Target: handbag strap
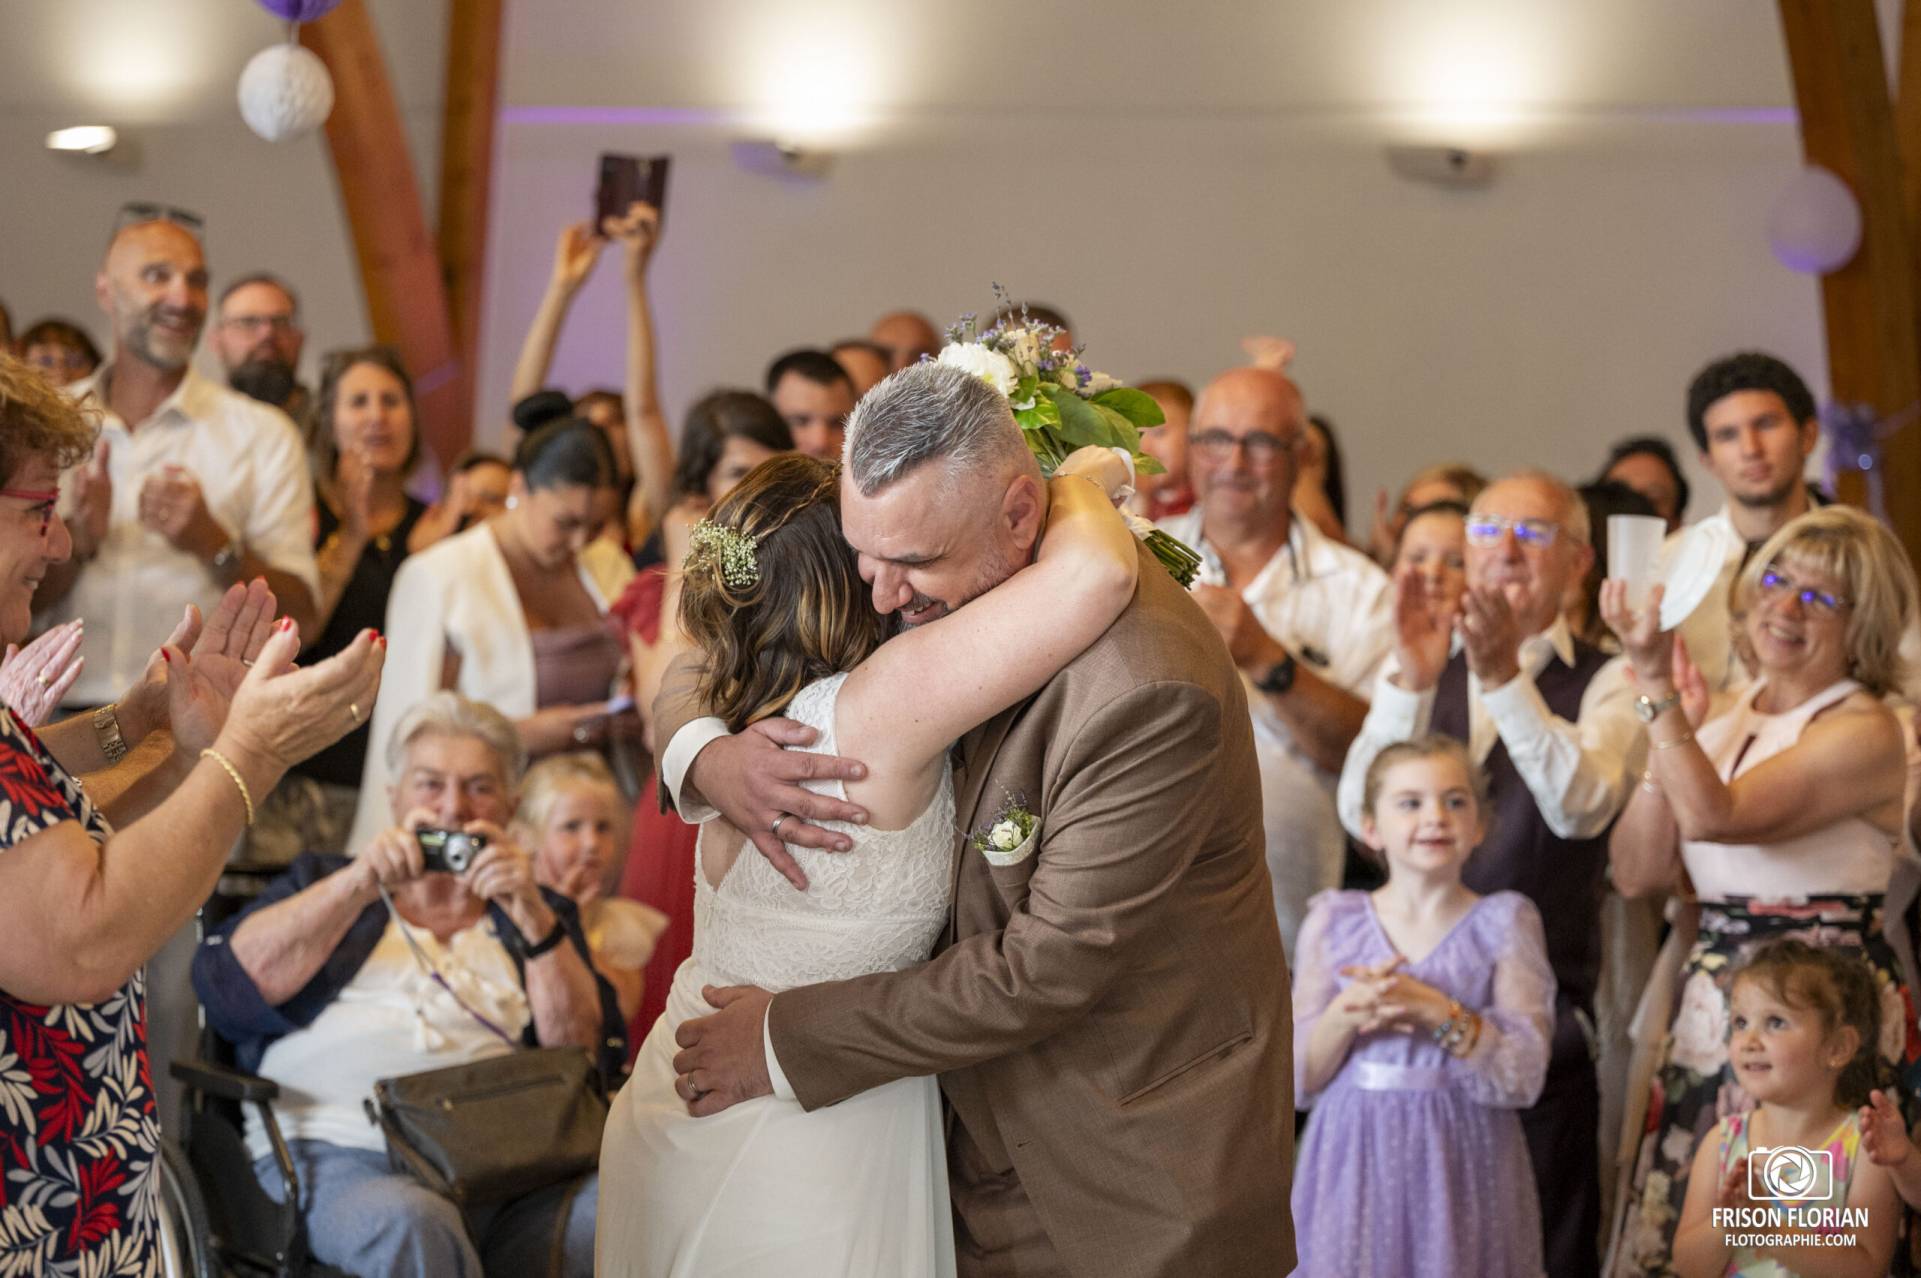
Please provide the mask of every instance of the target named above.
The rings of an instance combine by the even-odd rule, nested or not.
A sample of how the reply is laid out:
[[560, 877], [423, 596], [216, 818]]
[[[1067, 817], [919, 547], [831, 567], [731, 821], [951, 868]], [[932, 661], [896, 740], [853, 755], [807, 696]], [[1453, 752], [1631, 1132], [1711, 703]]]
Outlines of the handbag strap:
[[457, 992], [417, 941], [408, 925], [398, 912], [384, 884], [378, 884], [378, 890], [389, 915], [421, 970], [453, 1000], [455, 1004], [486, 1029], [498, 1037], [511, 1048], [519, 1048], [519, 1043], [496, 1023], [471, 1007]]

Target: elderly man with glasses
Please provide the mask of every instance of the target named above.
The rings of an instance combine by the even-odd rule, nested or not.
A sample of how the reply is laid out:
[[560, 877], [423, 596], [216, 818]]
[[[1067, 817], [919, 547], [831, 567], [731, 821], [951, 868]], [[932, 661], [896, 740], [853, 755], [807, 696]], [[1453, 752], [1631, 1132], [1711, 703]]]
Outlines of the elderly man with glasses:
[[1391, 595], [1388, 577], [1365, 556], [1324, 536], [1310, 521], [1295, 517], [1291, 502], [1307, 415], [1298, 387], [1276, 370], [1240, 367], [1206, 385], [1189, 418], [1188, 469], [1197, 502], [1188, 513], [1165, 521], [1166, 530], [1199, 550], [1204, 560], [1194, 597], [1218, 628], [1246, 683], [1263, 789], [1267, 859], [1280, 931], [1289, 956], [1311, 896], [1340, 882], [1345, 842], [1334, 803], [1334, 785], [1347, 750], [1367, 712], [1365, 696], [1392, 643]]
[[1601, 912], [1607, 865], [1607, 831], [1630, 793], [1643, 750], [1642, 717], [1622, 663], [1572, 637], [1560, 606], [1569, 589], [1582, 581], [1593, 556], [1584, 504], [1566, 483], [1538, 471], [1523, 471], [1499, 480], [1475, 499], [1467, 523], [1466, 592], [1453, 619], [1436, 617], [1426, 604], [1422, 577], [1404, 572], [1395, 583], [1394, 651], [1340, 777], [1340, 813], [1349, 830], [1359, 834], [1367, 767], [1386, 745], [1432, 731], [1461, 738], [1488, 775], [1493, 812], [1488, 837], [1468, 862], [1462, 879], [1474, 892], [1520, 891], [1540, 909], [1557, 984], [1555, 1037], [1547, 1082], [1539, 1102], [1521, 1115], [1534, 1163], [1550, 1273], [1577, 1277], [1598, 1272], [1600, 1103], [1594, 1055], [1594, 1001], [1601, 968]]
[[95, 283], [96, 296], [112, 327], [112, 354], [93, 376], [74, 384], [70, 392], [99, 414], [103, 429], [94, 457], [64, 478], [61, 509], [74, 538], [72, 558], [50, 568], [34, 599], [46, 621], [84, 620], [86, 668], [67, 696], [70, 706], [101, 706], [136, 679], [189, 602], [208, 612], [232, 583], [262, 577], [304, 634], [311, 631], [317, 580], [311, 545], [312, 489], [301, 441], [286, 414], [219, 385], [195, 372], [191, 360], [208, 313], [207, 272], [198, 214], [141, 202], [123, 207]]

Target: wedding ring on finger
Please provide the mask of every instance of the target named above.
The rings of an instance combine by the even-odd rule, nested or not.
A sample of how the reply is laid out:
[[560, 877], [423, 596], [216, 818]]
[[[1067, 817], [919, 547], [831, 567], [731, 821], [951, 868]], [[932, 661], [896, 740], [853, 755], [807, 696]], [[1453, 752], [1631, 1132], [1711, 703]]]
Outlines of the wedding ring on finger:
[[782, 813], [773, 820], [770, 826], [770, 832], [778, 836], [782, 823], [789, 818], [789, 814]]
[[50, 682], [44, 672], [37, 672], [33, 677], [36, 684], [44, 690], [50, 688]]
[[362, 716], [357, 703], [350, 702], [348, 709], [355, 725], [359, 725], [362, 720]]

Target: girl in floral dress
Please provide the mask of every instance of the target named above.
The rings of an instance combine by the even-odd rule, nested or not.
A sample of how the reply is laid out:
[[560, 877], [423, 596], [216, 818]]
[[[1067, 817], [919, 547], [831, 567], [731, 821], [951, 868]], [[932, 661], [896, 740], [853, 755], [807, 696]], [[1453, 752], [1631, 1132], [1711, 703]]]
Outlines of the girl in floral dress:
[[1729, 1052], [1741, 1084], [1757, 1105], [1720, 1121], [1696, 1151], [1671, 1260], [1681, 1278], [1797, 1278], [1875, 1278], [1886, 1273], [1895, 1250], [1900, 1204], [1890, 1174], [1863, 1154], [1864, 1106], [1876, 1074], [1880, 1014], [1878, 978], [1858, 956], [1789, 940], [1767, 944], [1732, 977]]
[[1295, 1173], [1292, 1203], [1301, 1277], [1537, 1278], [1544, 1272], [1539, 1208], [1518, 1112], [1537, 1098], [1546, 1076], [1555, 992], [1540, 917], [1532, 903], [1514, 891], [1478, 897], [1461, 883], [1462, 867], [1485, 833], [1483, 787], [1459, 741], [1436, 736], [1390, 746], [1376, 757], [1366, 777], [1364, 830], [1369, 845], [1384, 853], [1391, 876], [1376, 892], [1333, 891], [1314, 898], [1300, 935], [1294, 992], [1297, 1096], [1314, 1105]]

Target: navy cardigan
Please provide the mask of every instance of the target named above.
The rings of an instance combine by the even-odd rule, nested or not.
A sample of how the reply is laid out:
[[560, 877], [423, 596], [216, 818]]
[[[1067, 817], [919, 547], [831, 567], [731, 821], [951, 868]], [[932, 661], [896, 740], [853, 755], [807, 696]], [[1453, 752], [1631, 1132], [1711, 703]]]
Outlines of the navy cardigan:
[[[192, 961], [192, 982], [211, 1029], [234, 1046], [235, 1064], [244, 1072], [256, 1072], [265, 1050], [274, 1040], [310, 1025], [358, 973], [386, 930], [388, 919], [385, 903], [374, 901], [357, 917], [330, 957], [302, 989], [279, 1006], [268, 1004], [227, 943], [235, 928], [252, 914], [300, 892], [351, 863], [344, 856], [309, 854], [298, 857], [287, 871], [269, 883], [259, 897], [201, 941]], [[626, 1031], [611, 984], [593, 967], [576, 906], [570, 898], [543, 886], [540, 892], [566, 932], [569, 941], [594, 973], [601, 1007], [601, 1037], [595, 1055], [605, 1082], [615, 1081], [626, 1059]], [[489, 901], [486, 907], [524, 985], [524, 946], [530, 944], [500, 907]], [[521, 1039], [526, 1046], [539, 1046], [531, 1019]]]

